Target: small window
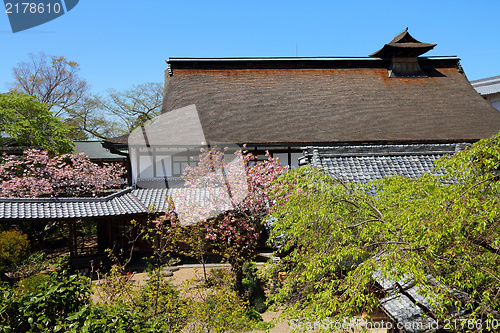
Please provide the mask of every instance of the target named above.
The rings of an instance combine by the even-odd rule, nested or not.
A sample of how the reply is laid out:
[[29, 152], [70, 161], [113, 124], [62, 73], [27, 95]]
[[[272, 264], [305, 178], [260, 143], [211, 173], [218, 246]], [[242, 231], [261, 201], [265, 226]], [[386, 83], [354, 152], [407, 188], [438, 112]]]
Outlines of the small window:
[[176, 177], [182, 176], [182, 175], [185, 170], [186, 166], [194, 167], [198, 166], [199, 162], [199, 156], [197, 155], [190, 155], [192, 156], [184, 155], [175, 155], [172, 159], [172, 166], [173, 176], [178, 176]]

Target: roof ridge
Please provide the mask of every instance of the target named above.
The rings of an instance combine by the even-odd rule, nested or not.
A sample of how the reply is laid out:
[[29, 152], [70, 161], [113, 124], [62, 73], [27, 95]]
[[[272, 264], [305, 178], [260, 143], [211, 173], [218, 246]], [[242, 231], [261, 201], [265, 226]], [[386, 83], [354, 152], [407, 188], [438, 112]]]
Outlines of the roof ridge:
[[41, 203], [45, 202], [49, 203], [66, 202], [107, 202], [117, 197], [122, 196], [133, 190], [133, 188], [129, 187], [128, 188], [104, 197], [61, 197], [39, 198], [35, 198], [13, 197], [0, 197], [0, 202], [24, 202], [28, 203], [32, 202], [37, 203]]
[[496, 82], [500, 83], [500, 75], [498, 75], [496, 76], [488, 77], [475, 80], [470, 81], [470, 83], [474, 86], [481, 86], [480, 83], [486, 84], [490, 82]]
[[[377, 61], [382, 59], [378, 57], [362, 56], [311, 56], [309, 57], [229, 57], [211, 58], [207, 58], [199, 57], [201, 58], [191, 57], [171, 57], [166, 61], [167, 63], [174, 62], [186, 62], [190, 61], [207, 62], [211, 61], [216, 62], [220, 62], [225, 61], [229, 62], [248, 61], [301, 61], [308, 60], [315, 61], [315, 60], [319, 61], [332, 60], [330, 61], [341, 60], [358, 60]], [[459, 58], [455, 55], [450, 56], [430, 56], [418, 57], [421, 59], [454, 59]]]
[[130, 194], [130, 195], [134, 201], [140, 205], [145, 211], [146, 212], [150, 211], [149, 210], [144, 204], [133, 192], [133, 190]]

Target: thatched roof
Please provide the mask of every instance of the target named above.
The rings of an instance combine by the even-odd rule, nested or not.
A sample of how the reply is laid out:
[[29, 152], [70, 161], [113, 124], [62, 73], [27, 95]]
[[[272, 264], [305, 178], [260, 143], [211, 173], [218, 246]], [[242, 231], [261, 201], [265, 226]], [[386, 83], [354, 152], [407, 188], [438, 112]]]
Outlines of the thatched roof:
[[192, 104], [196, 106], [204, 132], [208, 142], [221, 142], [265, 144], [278, 143], [307, 143], [422, 142], [472, 141], [490, 136], [500, 130], [500, 114], [478, 95], [462, 72], [457, 57], [429, 57], [419, 59], [420, 66], [428, 77], [412, 78], [388, 78], [389, 61], [375, 58], [263, 59], [169, 59], [171, 75], [167, 72], [163, 108], [162, 112], [168, 112]]
[[[419, 42], [404, 31], [382, 49], [377, 57], [339, 58], [331, 57], [309, 58], [171, 58], [167, 61], [169, 68], [165, 72], [165, 89], [162, 113], [166, 113], [190, 105], [195, 105], [207, 143], [227, 143], [263, 145], [284, 144], [288, 146], [375, 143], [442, 142], [469, 142], [490, 136], [500, 131], [500, 113], [488, 104], [472, 87], [463, 72], [457, 57], [415, 57], [436, 45]], [[390, 77], [392, 70], [404, 70], [404, 66], [412, 66], [419, 70], [407, 71], [410, 77]], [[405, 54], [406, 59], [414, 59], [414, 63], [394, 63], [394, 58], [388, 58], [392, 54], [395, 58]], [[126, 137], [107, 140], [109, 144], [126, 144]]]

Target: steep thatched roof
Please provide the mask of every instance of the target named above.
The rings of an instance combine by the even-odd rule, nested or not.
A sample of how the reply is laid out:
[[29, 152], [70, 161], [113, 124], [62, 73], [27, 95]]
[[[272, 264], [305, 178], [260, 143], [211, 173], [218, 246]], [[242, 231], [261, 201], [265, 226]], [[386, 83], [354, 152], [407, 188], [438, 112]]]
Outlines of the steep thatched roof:
[[[464, 75], [457, 57], [416, 57], [436, 45], [421, 43], [405, 30], [372, 57], [344, 58], [327, 57], [311, 58], [169, 58], [169, 68], [165, 72], [165, 89], [162, 113], [166, 113], [191, 105], [195, 105], [203, 131], [208, 143], [227, 143], [263, 145], [283, 144], [287, 146], [374, 143], [451, 142], [473, 141], [493, 135], [500, 130], [500, 114], [478, 95]], [[127, 137], [106, 140], [108, 145], [126, 145]]]
[[408, 78], [389, 78], [388, 71], [391, 61], [374, 58], [359, 58], [223, 59], [169, 59], [170, 69], [166, 76], [163, 112], [167, 112], [192, 104], [196, 106], [204, 132], [208, 142], [223, 142], [263, 144], [272, 143], [323, 143], [472, 141], [492, 135], [500, 130], [500, 114], [483, 100], [472, 87], [460, 68], [459, 59], [455, 57], [429, 57], [419, 59], [420, 66], [428, 77]]

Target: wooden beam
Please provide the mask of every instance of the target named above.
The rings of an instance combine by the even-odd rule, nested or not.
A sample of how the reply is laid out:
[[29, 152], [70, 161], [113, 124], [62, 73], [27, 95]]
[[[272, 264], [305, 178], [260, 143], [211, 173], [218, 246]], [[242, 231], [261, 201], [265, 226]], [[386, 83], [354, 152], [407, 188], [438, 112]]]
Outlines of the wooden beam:
[[69, 233], [69, 239], [70, 257], [74, 260], [75, 264], [78, 260], [77, 238], [76, 231], [76, 221], [72, 220], [73, 221], [68, 221]]

